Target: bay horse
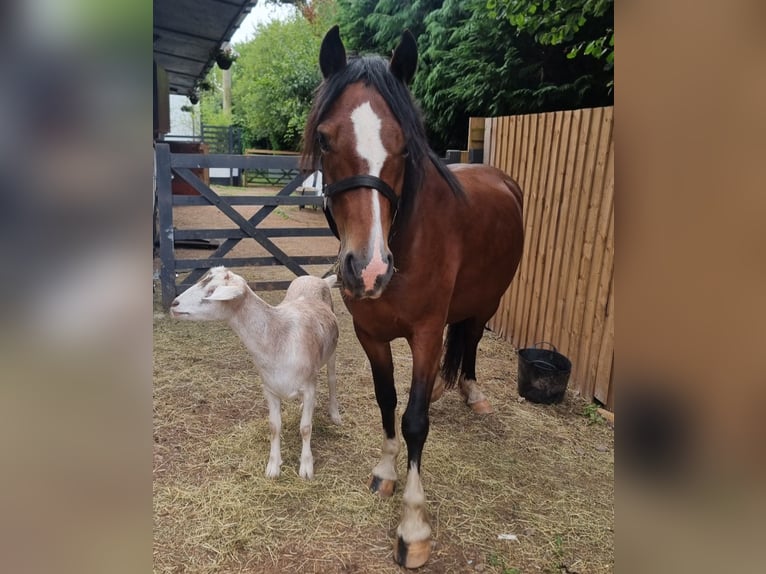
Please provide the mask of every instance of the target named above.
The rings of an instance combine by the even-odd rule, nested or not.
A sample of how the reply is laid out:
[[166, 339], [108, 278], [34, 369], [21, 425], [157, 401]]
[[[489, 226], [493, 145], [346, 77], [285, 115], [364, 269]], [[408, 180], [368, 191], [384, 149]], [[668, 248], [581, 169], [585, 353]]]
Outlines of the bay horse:
[[396, 460], [400, 447], [395, 424], [397, 401], [390, 341], [405, 337], [412, 351], [412, 379], [408, 403], [402, 418], [401, 431], [407, 446], [408, 471], [403, 500], [403, 511], [394, 546], [395, 562], [412, 569], [427, 562], [431, 549], [431, 533], [420, 476], [422, 454], [429, 427], [429, 404], [457, 382], [464, 401], [480, 414], [493, 410], [476, 383], [475, 368], [476, 351], [486, 322], [492, 317], [517, 268], [523, 250], [522, 193], [516, 182], [499, 170], [486, 165], [444, 165], [429, 147], [421, 114], [408, 89], [417, 65], [417, 45], [411, 32], [405, 31], [389, 62], [378, 56], [347, 57], [337, 25], [323, 37], [319, 60], [323, 80], [317, 90], [304, 134], [302, 166], [307, 171], [323, 169], [326, 217], [340, 244], [338, 260], [342, 299], [353, 317], [354, 331], [369, 360], [384, 433], [381, 461], [373, 468], [369, 489], [382, 496], [392, 496], [397, 478]]

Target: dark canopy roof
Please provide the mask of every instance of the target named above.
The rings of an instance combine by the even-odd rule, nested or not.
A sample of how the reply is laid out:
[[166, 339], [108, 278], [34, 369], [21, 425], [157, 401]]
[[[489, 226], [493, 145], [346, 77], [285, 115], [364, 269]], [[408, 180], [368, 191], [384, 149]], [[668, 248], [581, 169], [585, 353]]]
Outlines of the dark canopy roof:
[[256, 4], [258, 0], [154, 0], [153, 8], [154, 22], [153, 52], [155, 61], [166, 70], [171, 93], [186, 95], [190, 93], [196, 82], [205, 76], [214, 62], [214, 54], [224, 42], [228, 42], [245, 17]]

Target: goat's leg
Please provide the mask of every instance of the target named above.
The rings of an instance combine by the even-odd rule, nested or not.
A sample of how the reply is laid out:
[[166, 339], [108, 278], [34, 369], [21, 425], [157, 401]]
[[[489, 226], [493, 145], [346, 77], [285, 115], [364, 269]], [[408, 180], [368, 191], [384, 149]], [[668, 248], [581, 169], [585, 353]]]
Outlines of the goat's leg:
[[336, 363], [336, 353], [333, 351], [327, 363], [328, 382], [329, 392], [329, 414], [331, 419], [334, 423], [339, 425], [343, 423], [339, 411], [339, 407], [337, 397]]
[[281, 418], [281, 400], [264, 388], [264, 394], [266, 398], [269, 410], [270, 450], [269, 458], [266, 469], [266, 476], [272, 478], [278, 477], [280, 473], [280, 469], [282, 462], [280, 448]]
[[302, 438], [302, 449], [299, 475], [303, 478], [308, 479], [312, 479], [314, 474], [313, 462], [313, 455], [311, 451], [310, 442], [311, 438], [313, 413], [315, 405], [315, 384], [316, 380], [314, 380], [314, 385], [308, 385], [308, 388], [304, 391], [303, 400], [303, 407], [300, 426], [300, 431]]

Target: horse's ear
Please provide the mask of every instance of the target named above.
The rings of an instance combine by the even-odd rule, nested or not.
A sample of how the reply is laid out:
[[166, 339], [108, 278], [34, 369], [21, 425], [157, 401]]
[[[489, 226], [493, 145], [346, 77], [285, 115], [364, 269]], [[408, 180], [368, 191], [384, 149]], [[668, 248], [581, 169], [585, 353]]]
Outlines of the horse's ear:
[[407, 28], [402, 35], [399, 45], [395, 49], [390, 64], [390, 70], [392, 74], [406, 84], [409, 84], [414, 76], [417, 65], [418, 52], [415, 38]]
[[319, 61], [322, 74], [325, 79], [345, 68], [347, 62], [345, 49], [340, 37], [339, 26], [335, 25], [326, 34], [321, 44]]

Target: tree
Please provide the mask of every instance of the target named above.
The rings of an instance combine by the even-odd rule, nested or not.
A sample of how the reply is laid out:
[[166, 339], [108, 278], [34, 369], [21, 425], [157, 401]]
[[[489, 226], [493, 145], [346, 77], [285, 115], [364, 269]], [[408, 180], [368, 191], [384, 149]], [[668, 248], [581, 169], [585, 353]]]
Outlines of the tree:
[[572, 59], [581, 54], [603, 61], [607, 71], [613, 67], [614, 53], [613, 0], [545, 0], [541, 2], [534, 0], [488, 0], [487, 5], [491, 14], [508, 19], [519, 31], [532, 34], [540, 44], [552, 46], [563, 45], [568, 47], [568, 58]]
[[[610, 54], [600, 54], [601, 38], [608, 44], [613, 20], [612, 2], [608, 0], [549, 0], [542, 2], [515, 0], [429, 0], [410, 2], [387, 0], [358, 2], [339, 0], [339, 21], [348, 47], [365, 52], [390, 53], [404, 28], [409, 28], [417, 36], [420, 59], [412, 90], [424, 110], [428, 132], [435, 149], [442, 151], [450, 147], [465, 147], [468, 116], [488, 116], [539, 112], [610, 104], [614, 100], [610, 90], [613, 76]], [[578, 9], [585, 14], [585, 21], [570, 18]], [[523, 8], [531, 17], [516, 17]]]
[[223, 101], [222, 72], [217, 66], [213, 66], [200, 86], [200, 101], [199, 103], [201, 122], [206, 125], [227, 126], [232, 123], [232, 119], [231, 115], [223, 111]]
[[382, 0], [374, 1], [338, 0], [338, 19], [347, 47], [354, 51], [387, 54], [396, 45], [404, 29], [409, 29], [417, 39], [425, 30], [425, 17], [442, 6], [443, 0]]
[[250, 141], [247, 145], [254, 145], [256, 141], [267, 140], [273, 149], [297, 149], [310, 105], [313, 91], [319, 80], [317, 66], [319, 43], [322, 39], [317, 38], [308, 22], [297, 14], [286, 22], [275, 21], [259, 28], [253, 40], [237, 47], [240, 56], [232, 74], [232, 106], [234, 115], [239, 119]]
[[232, 113], [230, 118], [222, 111], [221, 72], [215, 67], [207, 77], [208, 89], [201, 91], [201, 105], [203, 121], [209, 124], [237, 126], [241, 128], [245, 147], [269, 147], [273, 149], [293, 150], [298, 149], [315, 88], [321, 82], [318, 67], [319, 48], [324, 33], [335, 21], [335, 0], [315, 0], [310, 2], [283, 2], [296, 5], [296, 13], [286, 21], [275, 21], [259, 26], [253, 39], [235, 47], [240, 56], [232, 67]]

